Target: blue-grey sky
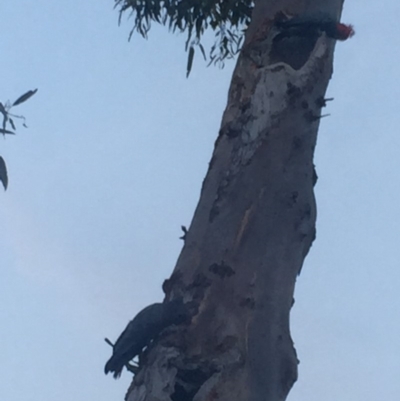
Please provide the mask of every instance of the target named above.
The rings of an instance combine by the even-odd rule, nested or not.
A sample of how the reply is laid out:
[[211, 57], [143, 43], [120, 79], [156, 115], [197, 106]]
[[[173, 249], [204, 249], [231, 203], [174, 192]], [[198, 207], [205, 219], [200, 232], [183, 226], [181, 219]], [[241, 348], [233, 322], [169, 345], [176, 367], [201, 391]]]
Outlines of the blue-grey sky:
[[[14, 0], [1, 2], [1, 100], [14, 99], [29, 89], [39, 88], [38, 94], [15, 110], [27, 116], [29, 129], [18, 128], [18, 135], [1, 141], [0, 153], [7, 161], [10, 181], [8, 191], [0, 194], [0, 261], [2, 276], [0, 283], [0, 400], [51, 401], [122, 400], [131, 378], [126, 372], [118, 382], [103, 374], [103, 366], [112, 351], [102, 338], [115, 339], [137, 311], [148, 304], [162, 299], [161, 282], [170, 275], [182, 245], [180, 224], [189, 225], [219, 127], [234, 62], [228, 63], [226, 69], [208, 68], [200, 58], [196, 59], [191, 78], [185, 79], [184, 35], [173, 35], [156, 26], [147, 42], [136, 35], [128, 44], [129, 21], [118, 27], [112, 0], [88, 0], [80, 2], [41, 0]], [[347, 0], [342, 21], [355, 24], [357, 35], [349, 41], [336, 45], [335, 70], [327, 95], [336, 99], [327, 106], [329, 117], [322, 120], [315, 160], [319, 177], [316, 192], [318, 207], [317, 237], [298, 281], [292, 317], [292, 331], [299, 358], [299, 379], [289, 396], [289, 401], [372, 401], [397, 398], [400, 391], [400, 301], [397, 293], [400, 281], [400, 187], [399, 182], [400, 158], [398, 65], [400, 61], [397, 29], [400, 4], [397, 0]]]

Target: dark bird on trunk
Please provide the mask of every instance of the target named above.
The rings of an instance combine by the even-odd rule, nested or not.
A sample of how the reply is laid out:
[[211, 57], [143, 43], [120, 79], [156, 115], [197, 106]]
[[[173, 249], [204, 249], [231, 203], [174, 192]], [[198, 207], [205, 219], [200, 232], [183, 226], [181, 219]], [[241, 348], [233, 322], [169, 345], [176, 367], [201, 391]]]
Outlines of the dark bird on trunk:
[[148, 346], [152, 340], [160, 334], [162, 330], [174, 324], [180, 324], [188, 321], [194, 313], [193, 312], [192, 302], [184, 304], [182, 299], [176, 299], [170, 302], [152, 304], [141, 310], [127, 326], [117, 340], [113, 347], [113, 354], [106, 364], [104, 369], [106, 374], [112, 372], [115, 379], [119, 377], [124, 366], [136, 356], [140, 354], [144, 348]]
[[277, 27], [281, 30], [281, 36], [309, 36], [314, 37], [323, 32], [330, 38], [337, 40], [345, 40], [353, 36], [355, 32], [352, 25], [347, 25], [337, 21], [329, 16], [325, 15], [303, 15], [290, 18], [282, 18], [276, 22]]
[[317, 14], [296, 16], [292, 18], [281, 12], [276, 18], [275, 24], [278, 29], [277, 33], [273, 40], [272, 48], [270, 54], [270, 60], [271, 64], [282, 62], [289, 65], [296, 70], [300, 69], [307, 61], [319, 37], [324, 33], [330, 38], [336, 40], [345, 40], [354, 35], [354, 28], [350, 25], [346, 25], [337, 21], [329, 16]]

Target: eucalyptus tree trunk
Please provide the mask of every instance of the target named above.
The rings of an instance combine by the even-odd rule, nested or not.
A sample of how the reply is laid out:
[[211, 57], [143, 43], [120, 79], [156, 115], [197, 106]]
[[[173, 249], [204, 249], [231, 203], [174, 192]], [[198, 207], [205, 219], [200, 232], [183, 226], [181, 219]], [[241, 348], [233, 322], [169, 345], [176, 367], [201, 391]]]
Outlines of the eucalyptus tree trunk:
[[252, 23], [247, 31], [244, 45], [237, 62], [229, 92], [228, 101], [207, 175], [203, 183], [200, 199], [173, 274], [163, 285], [167, 300], [179, 297], [198, 303], [199, 310], [189, 325], [175, 326], [167, 330], [150, 346], [126, 396], [127, 401], [284, 401], [297, 378], [298, 361], [289, 330], [289, 319], [296, 279], [315, 236], [316, 208], [313, 187], [316, 181], [313, 158], [324, 95], [332, 72], [333, 40], [321, 35], [313, 46], [295, 46], [297, 50], [276, 48], [273, 39], [276, 34], [274, 20], [280, 11], [296, 15], [326, 13], [336, 18], [341, 14], [343, 0], [259, 0], [255, 6]]

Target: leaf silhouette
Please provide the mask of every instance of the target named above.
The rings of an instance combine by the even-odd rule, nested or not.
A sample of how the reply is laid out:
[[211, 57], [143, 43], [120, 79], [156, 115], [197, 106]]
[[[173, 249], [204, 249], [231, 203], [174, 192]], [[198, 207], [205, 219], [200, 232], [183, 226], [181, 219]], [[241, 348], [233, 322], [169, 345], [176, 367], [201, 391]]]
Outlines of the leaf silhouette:
[[4, 134], [2, 135], [9, 134], [14, 135], [16, 134], [12, 131], [10, 131], [6, 129], [2, 128], [1, 130], [0, 128], [0, 133]]
[[0, 113], [6, 116], [7, 114], [7, 112], [2, 102], [0, 102]]
[[36, 90], [30, 90], [24, 94], [20, 96], [17, 100], [15, 100], [12, 106], [15, 106], [20, 104], [24, 102], [34, 95], [37, 91], [39, 89], [34, 89]]
[[16, 130], [16, 127], [13, 120], [10, 118], [9, 117], [9, 122], [13, 129], [14, 130]]
[[5, 190], [7, 189], [8, 183], [8, 178], [6, 165], [4, 160], [0, 155], [0, 180], [3, 185]]
[[192, 45], [189, 50], [187, 65], [187, 68], [186, 77], [188, 77], [190, 73], [192, 68], [195, 51], [194, 47]]

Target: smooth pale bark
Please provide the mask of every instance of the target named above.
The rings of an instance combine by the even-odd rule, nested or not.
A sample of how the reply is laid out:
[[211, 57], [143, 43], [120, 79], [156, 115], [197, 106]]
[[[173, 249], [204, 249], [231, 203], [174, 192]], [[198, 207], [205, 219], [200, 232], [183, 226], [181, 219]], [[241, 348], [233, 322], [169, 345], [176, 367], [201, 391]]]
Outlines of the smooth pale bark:
[[284, 400], [297, 377], [297, 356], [290, 336], [289, 319], [296, 279], [315, 236], [316, 209], [313, 189], [316, 179], [313, 158], [324, 95], [332, 72], [332, 58], [334, 42], [323, 35], [303, 60], [305, 64], [297, 70], [270, 55], [274, 33], [273, 20], [277, 12], [282, 10], [295, 14], [326, 12], [336, 16], [341, 12], [342, 0], [273, 0], [257, 2], [252, 22], [234, 72], [221, 128], [196, 210], [180, 256], [172, 276], [163, 284], [167, 300], [180, 296], [199, 303], [199, 312], [188, 326], [172, 327], [156, 340], [147, 353], [141, 370], [135, 377], [127, 394], [127, 401], [279, 401]]

